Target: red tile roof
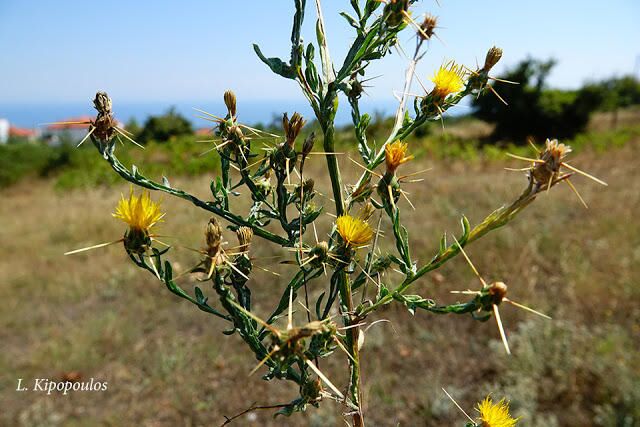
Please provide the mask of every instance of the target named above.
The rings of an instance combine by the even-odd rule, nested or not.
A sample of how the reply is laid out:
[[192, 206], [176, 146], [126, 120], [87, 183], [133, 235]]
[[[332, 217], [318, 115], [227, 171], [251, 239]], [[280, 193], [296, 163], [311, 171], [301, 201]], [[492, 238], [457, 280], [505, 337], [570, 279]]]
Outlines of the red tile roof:
[[30, 129], [13, 127], [12, 125], [9, 130], [9, 134], [10, 136], [21, 137], [32, 137], [37, 135], [36, 130]]
[[88, 116], [83, 116], [79, 117], [75, 117], [62, 120], [58, 123], [48, 125], [46, 129], [49, 130], [80, 129], [86, 129], [88, 125], [88, 122], [94, 119], [94, 117]]

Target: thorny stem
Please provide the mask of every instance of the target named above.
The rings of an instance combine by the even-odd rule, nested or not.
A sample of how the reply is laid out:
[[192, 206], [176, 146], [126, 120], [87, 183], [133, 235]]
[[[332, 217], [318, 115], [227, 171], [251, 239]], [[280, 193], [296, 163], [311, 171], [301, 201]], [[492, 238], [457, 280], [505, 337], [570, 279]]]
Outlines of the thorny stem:
[[[334, 81], [335, 77], [327, 43], [320, 0], [316, 0], [316, 4], [318, 19], [317, 34], [321, 52], [321, 60], [325, 83], [327, 87], [327, 92], [321, 110], [322, 116], [318, 118], [322, 126], [324, 137], [323, 148], [326, 153], [327, 166], [331, 182], [337, 217], [346, 213], [342, 193], [342, 181], [335, 151], [335, 131], [334, 120], [338, 105], [338, 99]], [[352, 416], [354, 427], [364, 427], [364, 421], [361, 404], [360, 389], [360, 362], [358, 344], [359, 328], [353, 325], [358, 321], [352, 318], [353, 308], [353, 300], [350, 279], [345, 269], [341, 269], [338, 282], [341, 305], [343, 312], [343, 323], [345, 327], [350, 327], [346, 335], [346, 346], [351, 356], [349, 359], [350, 375], [349, 396], [352, 402], [358, 409]]]
[[106, 159], [112, 167], [121, 177], [130, 182], [139, 186], [152, 190], [158, 190], [189, 201], [201, 208], [213, 213], [238, 226], [246, 226], [251, 227], [256, 235], [272, 242], [286, 247], [291, 245], [289, 240], [268, 231], [252, 223], [247, 221], [241, 217], [221, 208], [210, 202], [206, 202], [182, 190], [172, 188], [140, 176], [129, 171], [113, 154], [106, 153]]
[[[350, 379], [349, 396], [353, 404], [359, 408], [353, 415], [353, 421], [354, 427], [364, 427], [364, 420], [361, 407], [360, 384], [360, 363], [358, 345], [359, 327], [350, 327], [359, 322], [352, 318], [353, 304], [351, 285], [347, 272], [342, 268], [338, 280], [339, 292], [343, 313], [343, 323], [345, 327], [349, 327], [346, 337], [346, 346], [351, 356], [349, 360], [350, 372]], [[322, 116], [318, 118], [322, 126], [324, 137], [324, 149], [326, 153], [327, 165], [331, 181], [337, 216], [344, 215], [345, 209], [342, 194], [342, 181], [335, 152], [335, 136], [334, 119], [338, 104], [337, 94], [330, 89], [323, 106]]]
[[[465, 246], [483, 236], [489, 232], [502, 226], [513, 219], [519, 212], [532, 202], [540, 191], [540, 187], [536, 186], [530, 181], [529, 185], [518, 198], [510, 206], [500, 208], [492, 213], [470, 231], [468, 236], [461, 246]], [[402, 294], [412, 283], [427, 273], [436, 269], [446, 262], [460, 253], [460, 247], [457, 243], [456, 245], [450, 245], [444, 252], [437, 255], [428, 263], [422, 267], [414, 275], [407, 275], [404, 281], [388, 294], [378, 300], [374, 303], [358, 311], [359, 316], [363, 317], [376, 310], [380, 307], [389, 303], [394, 299], [394, 295]]]

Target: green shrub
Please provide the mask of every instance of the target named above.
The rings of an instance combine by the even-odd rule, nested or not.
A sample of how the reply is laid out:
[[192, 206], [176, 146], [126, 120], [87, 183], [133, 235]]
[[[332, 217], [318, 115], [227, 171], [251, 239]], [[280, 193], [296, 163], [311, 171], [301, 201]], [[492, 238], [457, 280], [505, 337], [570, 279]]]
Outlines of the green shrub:
[[174, 137], [193, 134], [191, 122], [177, 112], [174, 108], [170, 108], [164, 115], [158, 116], [152, 116], [147, 119], [141, 132], [138, 137], [140, 143], [144, 144], [151, 141], [162, 142], [170, 141]]
[[552, 136], [559, 138], [573, 137], [586, 127], [591, 113], [601, 105], [601, 99], [591, 92], [551, 90], [546, 87], [546, 79], [555, 64], [554, 60], [544, 61], [525, 59], [501, 78], [520, 84], [498, 84], [498, 92], [510, 105], [506, 105], [496, 97], [481, 97], [473, 100], [474, 116], [497, 125], [492, 136], [496, 139], [507, 139], [524, 143], [527, 136], [531, 136], [541, 139]]

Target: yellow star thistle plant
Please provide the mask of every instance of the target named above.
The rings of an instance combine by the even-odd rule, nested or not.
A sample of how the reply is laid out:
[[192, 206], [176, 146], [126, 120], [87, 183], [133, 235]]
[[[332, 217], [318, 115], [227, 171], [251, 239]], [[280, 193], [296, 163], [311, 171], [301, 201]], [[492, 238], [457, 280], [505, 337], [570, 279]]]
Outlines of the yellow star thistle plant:
[[[413, 207], [403, 187], [421, 179], [405, 179], [423, 172], [397, 177], [396, 168], [412, 159], [405, 143], [417, 129], [439, 118], [468, 95], [479, 96], [491, 90], [488, 72], [502, 57], [502, 49], [490, 48], [484, 67], [466, 71], [454, 62], [443, 64], [433, 77], [434, 89], [408, 106], [417, 63], [427, 54], [425, 43], [433, 36], [437, 21], [429, 16], [421, 26], [410, 19], [409, 9], [418, 2], [411, 0], [354, 0], [347, 2], [354, 11], [341, 13], [355, 32], [340, 66], [331, 59], [320, 0], [316, 0], [316, 30], [311, 38], [302, 37], [307, 0], [295, 0], [291, 40], [286, 59], [265, 55], [257, 44], [253, 47], [260, 60], [274, 73], [298, 84], [319, 128], [309, 134], [304, 127], [307, 120], [298, 114], [283, 113], [282, 132], [270, 133], [238, 122], [242, 104], [231, 90], [224, 92], [226, 111], [217, 115], [201, 111], [204, 119], [214, 123], [214, 147], [208, 152], [220, 165], [219, 173], [208, 186], [206, 199], [171, 185], [167, 178], [157, 181], [146, 176], [134, 165], [124, 165], [115, 154], [117, 138], [131, 139], [116, 124], [111, 100], [105, 92], [98, 92], [93, 103], [98, 113], [82, 142], [89, 139], [116, 173], [125, 180], [144, 189], [140, 195], [123, 196], [113, 215], [130, 226], [121, 239], [66, 253], [71, 254], [122, 242], [130, 260], [159, 279], [169, 291], [218, 319], [220, 330], [243, 341], [266, 379], [291, 382], [300, 395], [287, 404], [255, 406], [241, 413], [273, 407], [286, 416], [319, 406], [324, 399], [338, 402], [354, 427], [365, 427], [360, 348], [364, 345], [363, 325], [372, 325], [374, 312], [394, 302], [414, 313], [469, 315], [480, 321], [499, 314], [491, 308], [500, 302], [491, 287], [465, 292], [467, 301], [435, 302], [432, 295], [416, 295], [410, 286], [463, 252], [463, 248], [513, 220], [546, 189], [576, 173], [601, 182], [563, 160], [569, 149], [551, 141], [536, 159], [527, 158], [527, 183], [512, 199], [473, 227], [463, 215], [459, 234], [452, 239], [445, 232], [433, 254], [420, 260], [411, 249], [411, 231], [403, 223], [404, 203], [400, 195]], [[362, 112], [360, 101], [370, 64], [388, 55], [404, 38], [399, 33], [412, 28], [417, 46], [406, 70], [402, 94], [395, 113], [392, 128], [378, 147], [368, 140], [371, 115]], [[157, 240], [150, 230], [165, 217], [158, 203], [152, 201], [148, 190], [164, 192], [212, 215], [206, 228], [206, 249], [197, 250], [196, 267], [174, 274], [173, 246], [154, 247]], [[256, 314], [252, 302], [253, 273], [258, 267], [248, 252], [258, 244], [275, 246], [291, 270], [287, 279], [270, 287], [278, 298], [268, 317]], [[338, 160], [337, 139], [335, 120], [341, 97], [346, 97], [353, 122], [354, 146], [345, 148], [349, 155], [359, 155], [361, 174], [355, 182], [345, 182]], [[495, 404], [488, 398], [477, 407], [484, 427], [509, 427], [515, 424], [504, 401]], [[341, 352], [346, 353], [347, 378], [328, 378], [315, 362]], [[337, 218], [327, 241], [318, 241], [315, 223], [324, 212]], [[293, 328], [293, 309], [303, 294], [308, 318], [307, 326]], [[308, 176], [305, 162], [323, 158], [327, 167], [321, 176]], [[322, 204], [316, 200], [316, 188], [326, 181], [330, 181], [331, 193]], [[223, 249], [225, 227], [238, 237], [238, 247]], [[382, 226], [391, 231], [385, 239], [394, 244], [377, 246]], [[178, 279], [203, 272], [207, 277], [198, 276], [182, 289]], [[375, 216], [379, 225], [376, 233], [366, 220]], [[377, 295], [367, 294], [368, 282], [376, 283]], [[287, 329], [274, 325], [286, 316]], [[322, 145], [321, 151], [312, 151], [316, 140]], [[333, 327], [332, 318], [340, 319], [342, 325]], [[386, 174], [375, 172], [384, 162]], [[307, 284], [313, 285], [314, 296], [307, 292]], [[387, 270], [397, 271], [381, 281]], [[266, 139], [275, 143], [258, 147]], [[186, 249], [198, 243], [184, 242]], [[379, 178], [378, 184], [372, 182], [373, 174]], [[562, 175], [560, 167], [570, 171]]]
[[464, 77], [465, 73], [463, 67], [452, 61], [447, 64], [442, 65], [437, 71], [431, 79], [435, 86], [431, 93], [436, 99], [445, 99], [448, 95], [457, 93], [464, 89], [465, 83]]
[[348, 246], [356, 248], [364, 246], [370, 242], [374, 233], [368, 223], [359, 218], [348, 215], [344, 215], [337, 218], [336, 223], [337, 232]]
[[488, 395], [482, 402], [478, 403], [477, 408], [481, 422], [478, 426], [485, 427], [512, 427], [517, 424], [518, 420], [511, 417], [509, 410], [509, 404], [503, 398], [499, 403], [494, 403]]

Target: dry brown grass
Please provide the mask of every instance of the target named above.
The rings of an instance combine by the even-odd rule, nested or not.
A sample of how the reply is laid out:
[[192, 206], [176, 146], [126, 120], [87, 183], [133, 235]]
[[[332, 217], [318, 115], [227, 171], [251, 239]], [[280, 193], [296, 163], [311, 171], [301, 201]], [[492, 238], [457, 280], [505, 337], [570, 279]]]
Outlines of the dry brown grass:
[[[478, 323], [470, 317], [437, 316], [419, 312], [414, 318], [400, 306], [392, 305], [377, 315], [393, 322], [379, 324], [368, 331], [363, 352], [366, 410], [371, 426], [461, 425], [463, 420], [439, 389], [446, 386], [467, 409], [488, 391], [513, 398], [514, 409], [529, 417], [523, 425], [606, 425], [606, 405], [618, 408], [622, 398], [614, 393], [626, 379], [637, 387], [640, 376], [637, 350], [640, 333], [640, 220], [640, 174], [637, 167], [638, 141], [604, 155], [577, 152], [576, 163], [609, 182], [607, 190], [583, 179], [574, 180], [592, 209], [584, 210], [568, 188], [559, 187], [542, 196], [511, 225], [468, 247], [469, 254], [487, 280], [500, 279], [510, 285], [510, 296], [552, 315], [555, 320], [547, 327], [545, 321], [505, 306], [502, 317], [513, 340], [514, 357], [504, 358], [494, 322]], [[109, 215], [124, 187], [59, 193], [47, 182], [23, 183], [2, 192], [0, 244], [0, 343], [0, 423], [7, 425], [142, 425], [147, 426], [214, 425], [254, 403], [267, 404], [287, 402], [298, 392], [289, 385], [263, 382], [258, 375], [246, 376], [255, 363], [237, 337], [221, 335], [222, 322], [173, 297], [155, 278], [133, 267], [119, 245], [68, 258], [61, 255], [68, 250], [120, 237], [123, 227]], [[466, 214], [473, 224], [496, 207], [518, 194], [525, 182], [521, 175], [501, 170], [509, 162], [431, 164], [426, 160], [406, 166], [407, 171], [434, 165], [425, 182], [411, 186], [410, 193], [419, 211], [405, 210], [416, 259], [429, 260], [443, 231], [457, 232], [459, 215]], [[15, 391], [17, 378], [58, 378], [71, 371], [108, 382], [108, 391], [57, 396]], [[415, 292], [442, 301], [456, 300], [448, 291], [479, 287], [463, 259], [454, 259], [440, 271], [415, 283]], [[164, 198], [167, 213], [163, 234], [181, 234], [183, 243], [194, 247], [202, 243], [201, 233], [208, 216], [180, 201]], [[312, 408], [305, 414], [273, 421], [269, 412], [241, 419], [236, 425], [343, 426], [337, 406], [326, 401], [319, 410]], [[282, 282], [265, 272], [250, 281], [259, 313], [265, 314], [283, 288]], [[206, 192], [208, 177], [174, 183]], [[185, 269], [196, 261], [193, 253], [177, 251], [179, 264]], [[338, 383], [345, 376], [324, 362], [323, 370]], [[266, 259], [261, 263], [286, 272], [288, 268]], [[633, 397], [626, 407], [639, 413], [639, 402]], [[269, 256], [279, 251], [265, 247], [255, 256]], [[585, 337], [583, 344], [572, 341], [575, 330]], [[586, 367], [573, 358], [594, 361]], [[611, 387], [600, 371], [610, 372]], [[320, 190], [327, 194], [327, 182], [320, 182]], [[542, 358], [541, 366], [524, 363]], [[319, 293], [319, 283], [314, 283], [310, 292]], [[192, 290], [193, 282], [185, 281], [184, 287]], [[315, 172], [323, 165], [316, 159]]]

